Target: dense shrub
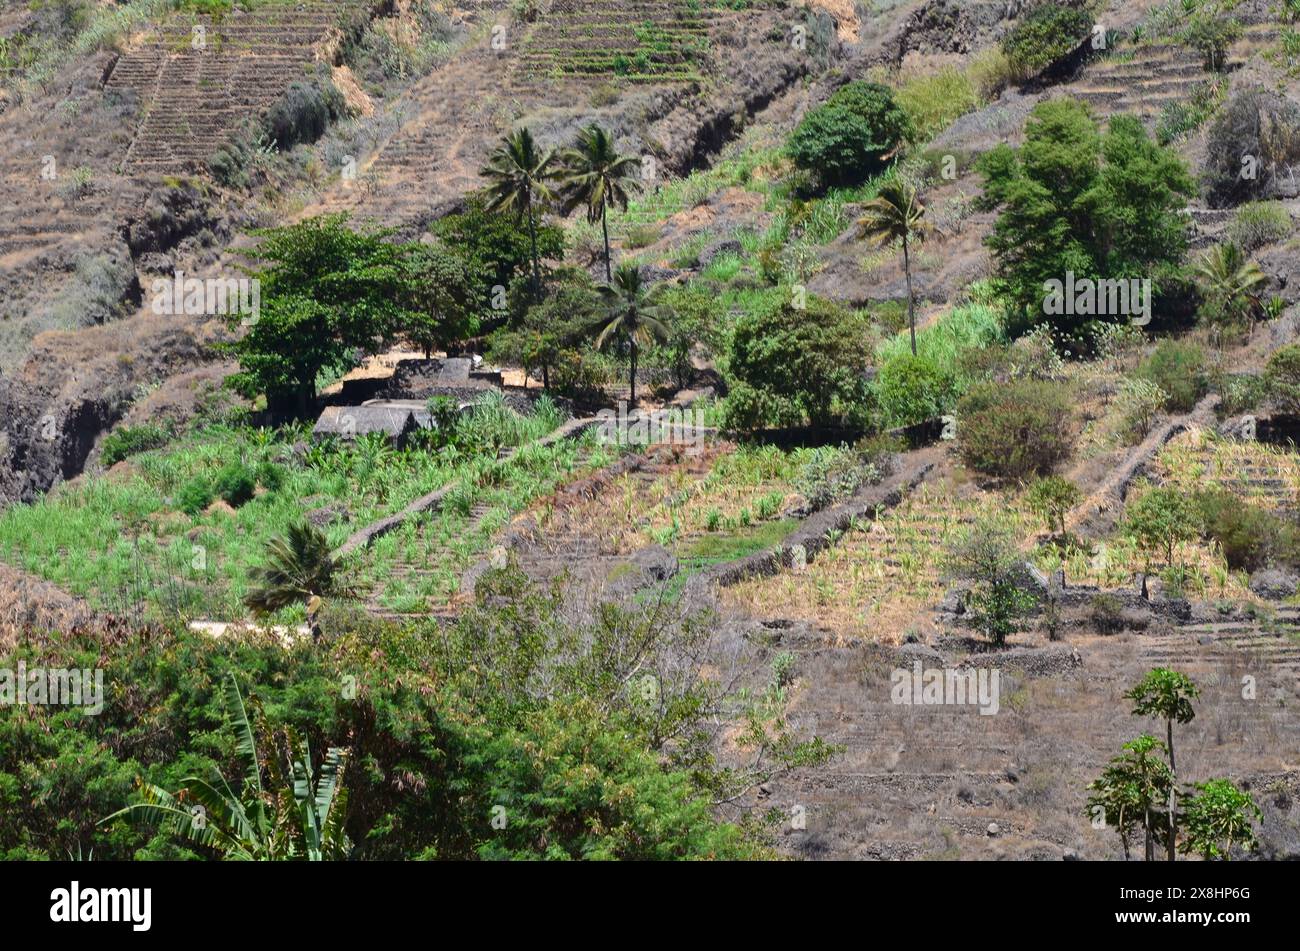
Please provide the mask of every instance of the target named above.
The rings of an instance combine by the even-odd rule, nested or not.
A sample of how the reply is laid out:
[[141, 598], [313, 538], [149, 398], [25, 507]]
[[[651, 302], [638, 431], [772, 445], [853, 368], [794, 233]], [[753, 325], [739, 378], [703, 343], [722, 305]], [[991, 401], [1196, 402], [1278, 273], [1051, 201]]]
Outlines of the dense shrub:
[[1204, 350], [1196, 344], [1164, 339], [1137, 371], [1137, 376], [1159, 387], [1166, 395], [1165, 409], [1187, 413], [1208, 390], [1208, 373], [1207, 360]]
[[257, 483], [269, 491], [274, 492], [282, 488], [288, 476], [286, 469], [282, 466], [269, 461], [264, 461], [255, 466], [254, 475]]
[[1233, 18], [1221, 15], [1214, 11], [1200, 9], [1192, 13], [1180, 35], [1181, 40], [1201, 53], [1205, 70], [1220, 71], [1225, 67], [1229, 48], [1241, 36], [1242, 30], [1240, 22]]
[[1270, 356], [1265, 369], [1264, 380], [1267, 395], [1281, 411], [1294, 414], [1300, 413], [1300, 344], [1289, 344], [1278, 349]]
[[[806, 741], [770, 718], [777, 676], [742, 694], [700, 673], [713, 630], [611, 605], [581, 626], [566, 624], [559, 595], [533, 590], [517, 572], [489, 572], [478, 584], [479, 597], [453, 625], [396, 628], [341, 599], [327, 599], [318, 620], [331, 639], [329, 649], [285, 649], [274, 639], [213, 638], [181, 627], [162, 644], [156, 630], [116, 633], [109, 650], [98, 630], [76, 631], [5, 649], [0, 665], [102, 666], [105, 684], [131, 684], [131, 690], [113, 692], [97, 717], [42, 704], [0, 717], [0, 859], [65, 859], [72, 853], [103, 860], [215, 857], [220, 853], [139, 818], [99, 821], [141, 798], [136, 779], [176, 791], [188, 776], [229, 778], [233, 796], [243, 786], [243, 762], [222, 726], [229, 721], [220, 686], [233, 673], [258, 726], [255, 743], [265, 762], [285, 749], [269, 732], [291, 727], [316, 750], [346, 745], [350, 759], [342, 782], [349, 795], [335, 801], [358, 860], [514, 858], [544, 859], [738, 859], [763, 857], [764, 822], [733, 825], [714, 815], [713, 801], [742, 794], [758, 778], [825, 762], [830, 750], [818, 740]], [[731, 745], [735, 773], [711, 754], [721, 732], [713, 713], [721, 708], [746, 725], [746, 735]], [[293, 776], [263, 769], [261, 780], [270, 796], [292, 795]], [[655, 670], [656, 703], [646, 703], [639, 671]], [[488, 821], [504, 802], [509, 823], [497, 829]], [[356, 696], [346, 699], [337, 687], [346, 678], [356, 678]]]
[[1115, 401], [1119, 417], [1119, 434], [1126, 443], [1135, 444], [1142, 441], [1151, 429], [1160, 413], [1168, 403], [1169, 397], [1163, 389], [1149, 379], [1139, 377], [1122, 379]]
[[212, 502], [215, 496], [211, 483], [206, 477], [196, 476], [183, 484], [176, 494], [175, 503], [178, 509], [193, 517], [197, 516], [205, 510]]
[[310, 80], [293, 82], [268, 110], [263, 120], [268, 134], [281, 149], [288, 149], [297, 144], [314, 142], [323, 135], [330, 123], [343, 116], [345, 109], [344, 97], [331, 82], [321, 77]]
[[144, 424], [137, 426], [121, 426], [105, 437], [102, 445], [101, 460], [104, 467], [109, 467], [131, 455], [161, 447], [168, 442], [170, 435], [163, 427], [153, 424]]
[[855, 184], [881, 172], [898, 148], [915, 134], [911, 121], [888, 87], [876, 83], [853, 82], [834, 93], [826, 103], [809, 113], [792, 134], [787, 147], [796, 167], [815, 175], [822, 184], [827, 186]]
[[1268, 197], [1279, 177], [1289, 177], [1300, 162], [1300, 107], [1276, 92], [1258, 86], [1241, 90], [1230, 97], [1211, 126], [1208, 134], [1206, 167], [1203, 177], [1207, 197], [1213, 205], [1220, 207], [1236, 204], [1251, 198]]
[[1001, 47], [1019, 79], [1026, 79], [1037, 75], [1074, 50], [1089, 36], [1093, 26], [1093, 20], [1086, 10], [1062, 6], [1055, 3], [1044, 3], [1031, 11], [1002, 38]]
[[864, 375], [869, 360], [867, 320], [861, 315], [824, 299], [809, 297], [802, 310], [790, 301], [769, 303], [742, 317], [735, 327], [729, 363], [733, 384], [727, 400], [727, 426], [740, 430], [752, 430], [768, 426], [788, 426], [806, 423], [818, 426], [866, 421], [869, 389]]
[[236, 508], [253, 499], [256, 489], [257, 481], [253, 471], [241, 462], [229, 462], [219, 470], [213, 481], [213, 487], [217, 495], [230, 505]]
[[1213, 489], [1198, 493], [1197, 500], [1204, 534], [1219, 545], [1229, 568], [1251, 572], [1268, 565], [1278, 533], [1278, 521], [1276, 517], [1223, 489]]
[[910, 352], [904, 352], [892, 358], [882, 366], [873, 385], [883, 424], [887, 426], [904, 426], [929, 420], [949, 412], [956, 397], [953, 377], [925, 355], [912, 356]]
[[1228, 239], [1248, 252], [1281, 240], [1289, 235], [1291, 230], [1291, 218], [1283, 205], [1275, 201], [1247, 203], [1239, 208], [1227, 230]]
[[1088, 612], [1094, 628], [1098, 634], [1107, 635], [1119, 634], [1124, 628], [1123, 602], [1115, 596], [1110, 594], [1101, 594], [1093, 598]]
[[1006, 383], [989, 382], [974, 386], [958, 403], [958, 447], [965, 465], [982, 473], [1008, 479], [1027, 479], [1035, 475], [1047, 475], [1069, 456], [1072, 436], [1071, 399], [1069, 392], [1060, 385], [1036, 380], [1018, 380]]
[[1215, 412], [1222, 418], [1254, 411], [1263, 403], [1270, 393], [1270, 387], [1264, 374], [1216, 374], [1212, 388], [1223, 396]]

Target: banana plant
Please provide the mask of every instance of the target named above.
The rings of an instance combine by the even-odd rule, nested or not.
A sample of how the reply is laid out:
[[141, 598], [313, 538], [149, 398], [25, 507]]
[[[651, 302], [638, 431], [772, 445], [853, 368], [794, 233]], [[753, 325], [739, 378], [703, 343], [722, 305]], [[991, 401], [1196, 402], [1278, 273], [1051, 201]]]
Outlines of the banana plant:
[[[238, 795], [219, 770], [212, 781], [199, 777], [186, 777], [175, 794], [154, 784], [141, 784], [141, 801], [101, 819], [101, 825], [123, 817], [153, 822], [171, 835], [214, 850], [225, 860], [339, 860], [347, 857], [352, 847], [343, 827], [348, 795], [343, 785], [347, 751], [336, 747], [328, 749], [318, 775], [313, 771], [310, 745], [291, 727], [283, 731], [288, 755], [282, 760], [275, 735], [268, 729], [260, 704], [254, 703], [252, 717], [232, 674], [223, 685], [228, 727], [236, 737], [236, 754], [243, 777]], [[272, 753], [263, 758], [256, 743], [259, 732], [270, 737]], [[262, 784], [264, 770], [269, 783]]]

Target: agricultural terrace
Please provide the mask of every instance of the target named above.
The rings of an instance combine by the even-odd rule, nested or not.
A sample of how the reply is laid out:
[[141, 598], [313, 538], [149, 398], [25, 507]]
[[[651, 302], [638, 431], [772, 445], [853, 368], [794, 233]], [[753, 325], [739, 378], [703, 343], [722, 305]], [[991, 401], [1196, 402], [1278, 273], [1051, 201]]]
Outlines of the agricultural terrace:
[[[105, 473], [70, 482], [33, 505], [12, 507], [0, 515], [0, 557], [104, 608], [128, 613], [142, 606], [172, 616], [234, 620], [247, 616], [241, 601], [249, 586], [250, 571], [264, 560], [266, 543], [305, 518], [320, 527], [335, 549], [359, 528], [393, 513], [438, 487], [454, 486], [441, 509], [375, 543], [373, 550], [354, 553], [356, 585], [385, 605], [412, 606], [417, 600], [454, 593], [459, 573], [511, 516], [578, 470], [604, 464], [613, 454], [587, 437], [539, 446], [527, 444], [554, 430], [562, 417], [546, 399], [528, 417], [494, 404], [473, 418], [476, 437], [459, 447], [393, 449], [382, 437], [361, 437], [354, 446], [331, 441], [310, 444], [306, 424], [270, 430], [215, 425], [185, 435], [160, 448], [136, 454]], [[416, 579], [397, 569], [419, 554], [430, 572]], [[301, 617], [301, 606], [285, 609], [283, 621]], [[483, 449], [494, 446], [504, 455], [515, 447], [524, 447], [502, 459]]]
[[590, 496], [560, 509], [547, 505], [537, 512], [539, 532], [536, 547], [525, 555], [524, 565], [548, 576], [573, 568], [581, 559], [603, 559], [613, 582], [626, 570], [624, 558], [650, 546], [662, 546], [680, 565], [670, 587], [677, 593], [691, 576], [712, 565], [732, 561], [779, 545], [811, 508], [824, 506], [880, 475], [870, 462], [863, 462], [856, 451], [842, 447], [780, 449], [773, 447], [717, 444], [694, 456], [674, 449], [657, 451], [640, 467], [611, 479]]
[[636, 82], [690, 81], [699, 78], [698, 65], [709, 49], [708, 32], [711, 15], [698, 0], [635, 0], [617, 5], [558, 0], [547, 10], [525, 40], [520, 65], [524, 72], [545, 78], [609, 76]]

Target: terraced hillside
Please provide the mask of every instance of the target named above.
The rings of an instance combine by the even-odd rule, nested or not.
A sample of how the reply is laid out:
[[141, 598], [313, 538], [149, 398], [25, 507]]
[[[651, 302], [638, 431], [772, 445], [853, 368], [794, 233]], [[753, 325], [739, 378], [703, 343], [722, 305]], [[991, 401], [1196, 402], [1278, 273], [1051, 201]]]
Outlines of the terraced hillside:
[[1205, 430], [1195, 430], [1176, 436], [1156, 459], [1155, 475], [1164, 482], [1186, 490], [1194, 490], [1215, 487], [1226, 490], [1247, 501], [1286, 516], [1294, 517], [1300, 507], [1296, 499], [1300, 491], [1300, 455], [1287, 449], [1256, 443], [1222, 439]]
[[[1196, 95], [1210, 95], [1207, 89], [1215, 80], [1215, 74], [1208, 72], [1203, 57], [1184, 44], [1144, 43], [1136, 46], [1121, 46], [1111, 55], [1088, 67], [1080, 81], [1065, 87], [1063, 92], [1091, 105], [1097, 114], [1106, 117], [1119, 114], [1133, 115], [1153, 126], [1167, 110], [1189, 103]], [[1225, 67], [1230, 70], [1238, 68], [1246, 63], [1252, 54], [1276, 41], [1280, 34], [1276, 24], [1261, 24], [1244, 27], [1242, 36], [1232, 47]]]
[[698, 78], [697, 65], [709, 48], [708, 30], [712, 15], [699, 4], [670, 0], [638, 0], [617, 4], [596, 4], [571, 0], [555, 1], [525, 39], [518, 67], [525, 76], [550, 78], [615, 76], [634, 81], [660, 82]]
[[785, 572], [770, 578], [752, 578], [724, 591], [724, 604], [757, 614], [804, 619], [845, 639], [867, 636], [888, 642], [900, 642], [917, 616], [942, 596], [941, 561], [944, 546], [974, 522], [978, 515], [1001, 505], [996, 496], [981, 494], [959, 496], [944, 488], [923, 485], [894, 510], [852, 527], [834, 546], [802, 570]]
[[[785, 846], [805, 858], [1058, 858], [1070, 854], [1121, 857], [1114, 832], [1092, 829], [1085, 816], [1085, 788], [1112, 754], [1144, 726], [1128, 714], [1121, 693], [1159, 657], [1148, 638], [1071, 638], [1071, 645], [1018, 648], [992, 660], [966, 654], [961, 646], [891, 650], [868, 646], [830, 647], [797, 624], [771, 617], [755, 625], [754, 634], [794, 657], [791, 720], [844, 749], [832, 765], [775, 782], [763, 804], [786, 812], [803, 806], [804, 829], [787, 828]], [[1289, 712], [1295, 694], [1279, 694], [1270, 676], [1244, 654], [1223, 658], [1192, 640], [1179, 665], [1202, 688], [1201, 715], [1179, 734], [1179, 764], [1184, 776], [1199, 778], [1229, 767], [1244, 778], [1262, 803], [1295, 787], [1294, 755], [1300, 735]], [[917, 661], [928, 667], [1000, 667], [1000, 705], [996, 715], [981, 715], [977, 706], [903, 706], [892, 701], [891, 680], [894, 670], [910, 671]], [[1250, 700], [1242, 696], [1242, 675], [1260, 674], [1258, 694]]]
[[121, 164], [126, 174], [166, 175], [200, 170], [218, 146], [239, 129], [242, 123], [271, 105], [294, 82], [307, 78], [313, 63], [321, 61], [324, 43], [336, 36], [341, 17], [364, 4], [357, 0], [320, 0], [309, 3], [273, 3], [256, 6], [250, 13], [236, 9], [220, 20], [209, 16], [174, 17], [159, 26], [114, 62], [105, 84], [107, 90], [133, 93], [140, 101], [143, 114]]

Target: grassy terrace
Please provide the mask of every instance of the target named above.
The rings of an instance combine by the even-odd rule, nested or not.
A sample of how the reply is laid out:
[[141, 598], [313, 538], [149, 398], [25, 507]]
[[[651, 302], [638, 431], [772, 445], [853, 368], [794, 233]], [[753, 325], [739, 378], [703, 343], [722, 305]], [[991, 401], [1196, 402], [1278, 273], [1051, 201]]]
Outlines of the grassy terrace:
[[493, 540], [517, 514], [537, 500], [553, 492], [572, 475], [599, 468], [613, 461], [618, 449], [599, 443], [591, 432], [576, 440], [566, 440], [546, 447], [527, 446], [503, 465], [479, 462], [463, 466], [455, 477], [459, 483], [438, 510], [427, 512], [379, 539], [354, 559], [355, 578], [377, 609], [398, 613], [417, 613], [451, 600], [458, 591], [461, 573], [488, 550]]
[[[580, 466], [602, 464], [612, 453], [584, 441], [525, 447], [504, 461], [484, 457], [479, 448], [394, 451], [381, 441], [363, 439], [354, 447], [309, 444], [305, 427], [275, 431], [217, 426], [187, 434], [162, 448], [136, 455], [110, 472], [69, 483], [35, 504], [13, 507], [0, 515], [0, 557], [107, 609], [146, 607], [191, 618], [238, 619], [248, 615], [240, 601], [247, 589], [250, 569], [262, 563], [264, 543], [312, 513], [335, 547], [356, 530], [439, 487], [457, 483], [444, 512], [424, 516], [416, 543], [408, 526], [350, 558], [343, 577], [358, 589], [387, 588], [390, 574], [400, 579], [385, 598], [409, 603], [414, 594], [392, 570], [394, 561], [418, 561], [432, 570], [422, 591], [452, 591], [457, 573], [487, 547], [492, 533], [523, 507], [549, 491]], [[253, 496], [235, 507], [217, 497], [208, 505], [195, 485], [221, 483], [221, 473], [234, 467], [257, 481]], [[559, 421], [555, 414], [526, 417], [492, 440], [504, 446], [522, 445], [550, 431]], [[301, 609], [286, 609], [288, 621]]]
[[529, 36], [522, 54], [522, 68], [539, 76], [612, 76], [631, 81], [687, 81], [699, 78], [697, 64], [707, 52], [709, 14], [697, 3], [670, 0], [636, 0], [615, 4], [593, 4], [563, 1], [555, 3]]

